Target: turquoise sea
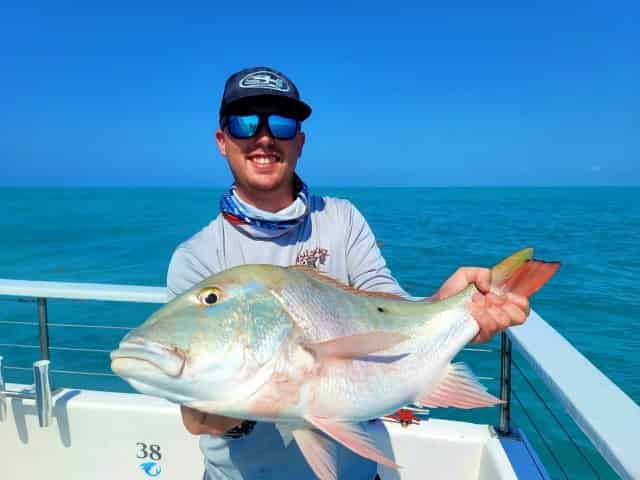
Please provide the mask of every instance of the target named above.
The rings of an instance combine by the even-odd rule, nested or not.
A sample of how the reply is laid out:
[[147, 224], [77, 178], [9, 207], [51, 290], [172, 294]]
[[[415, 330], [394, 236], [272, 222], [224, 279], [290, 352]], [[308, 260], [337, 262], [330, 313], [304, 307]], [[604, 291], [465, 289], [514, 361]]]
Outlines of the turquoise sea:
[[[382, 246], [382, 251], [399, 282], [413, 295], [430, 295], [458, 265], [490, 266], [512, 252], [526, 246], [535, 246], [537, 258], [562, 261], [560, 272], [531, 300], [533, 308], [638, 403], [640, 398], [640, 188], [376, 188], [330, 189], [314, 188], [315, 192], [348, 198], [364, 213]], [[107, 189], [13, 188], [0, 189], [0, 278], [163, 286], [170, 254], [177, 245], [216, 216], [220, 189], [134, 188]], [[553, 478], [618, 478], [596, 454], [516, 353], [514, 422], [527, 433]], [[51, 346], [94, 349], [98, 351], [52, 350], [53, 370], [108, 373], [108, 354], [124, 332], [117, 330], [51, 327]], [[99, 302], [49, 301], [49, 322], [91, 325], [132, 326], [142, 322], [156, 306]], [[37, 345], [37, 328], [1, 323], [5, 321], [36, 321], [36, 305], [0, 296], [0, 353], [8, 366], [27, 368], [38, 356], [37, 348], [6, 347], [10, 344]], [[463, 352], [462, 357], [494, 392], [498, 392], [499, 354], [494, 352]], [[128, 390], [122, 381], [108, 376], [90, 377], [76, 373], [54, 373], [54, 385]], [[434, 411], [434, 416], [498, 423], [497, 409], [470, 412]], [[29, 370], [6, 369], [8, 381], [31, 382]], [[496, 340], [484, 346], [494, 350], [500, 347]], [[554, 457], [562, 458], [563, 468], [555, 466]], [[549, 411], [559, 418], [563, 428], [551, 417]], [[575, 439], [570, 442], [563, 429]]]

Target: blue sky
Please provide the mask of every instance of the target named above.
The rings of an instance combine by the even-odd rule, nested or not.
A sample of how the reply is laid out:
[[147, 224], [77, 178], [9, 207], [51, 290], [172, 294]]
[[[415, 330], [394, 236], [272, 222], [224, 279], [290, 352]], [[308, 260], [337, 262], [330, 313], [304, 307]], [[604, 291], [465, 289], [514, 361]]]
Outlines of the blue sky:
[[287, 73], [315, 112], [304, 125], [308, 141], [298, 171], [310, 184], [320, 186], [585, 185], [640, 185], [640, 29], [640, 4], [636, 2], [478, 2], [417, 3], [397, 2], [200, 2], [145, 3], [129, 1], [90, 6], [77, 2], [22, 3], [20, 7], [3, 6], [0, 16], [0, 167], [0, 186], [39, 185], [224, 186], [231, 178], [212, 140], [223, 83], [230, 73], [246, 66], [269, 65]]

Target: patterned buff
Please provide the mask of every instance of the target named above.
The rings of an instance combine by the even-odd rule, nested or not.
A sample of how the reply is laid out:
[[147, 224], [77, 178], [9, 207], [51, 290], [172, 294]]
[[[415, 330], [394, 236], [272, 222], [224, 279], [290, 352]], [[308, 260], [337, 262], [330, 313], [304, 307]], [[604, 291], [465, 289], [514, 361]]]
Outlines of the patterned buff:
[[220, 198], [220, 207], [223, 217], [237, 228], [253, 238], [262, 239], [275, 238], [283, 235], [304, 221], [309, 213], [309, 195], [307, 186], [296, 174], [294, 187], [297, 194], [296, 200], [289, 206], [284, 209], [274, 213], [261, 210], [248, 204], [239, 198], [235, 191], [235, 185]]

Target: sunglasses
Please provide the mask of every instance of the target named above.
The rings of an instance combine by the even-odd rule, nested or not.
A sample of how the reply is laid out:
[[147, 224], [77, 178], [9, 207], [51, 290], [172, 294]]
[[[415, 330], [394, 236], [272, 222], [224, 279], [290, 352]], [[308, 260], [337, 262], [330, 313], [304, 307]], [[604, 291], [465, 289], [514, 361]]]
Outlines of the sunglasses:
[[240, 139], [248, 139], [254, 137], [261, 129], [264, 124], [272, 137], [282, 140], [289, 140], [294, 138], [299, 131], [300, 124], [297, 119], [275, 114], [250, 114], [248, 115], [229, 115], [224, 118], [222, 124], [222, 128], [227, 127], [230, 135], [235, 138]]

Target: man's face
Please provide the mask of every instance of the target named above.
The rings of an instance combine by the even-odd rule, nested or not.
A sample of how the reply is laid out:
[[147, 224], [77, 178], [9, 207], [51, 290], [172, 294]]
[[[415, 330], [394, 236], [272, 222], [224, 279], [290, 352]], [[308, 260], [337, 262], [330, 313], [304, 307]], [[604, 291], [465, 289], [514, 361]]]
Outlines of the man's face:
[[298, 132], [292, 140], [283, 140], [274, 138], [265, 125], [262, 125], [256, 135], [247, 139], [238, 139], [230, 135], [227, 128], [223, 130], [217, 130], [215, 136], [220, 153], [227, 158], [236, 182], [236, 190], [243, 199], [255, 204], [267, 196], [277, 203], [283, 203], [279, 208], [283, 208], [293, 201], [293, 184], [294, 172], [297, 161], [302, 152], [305, 139], [304, 132]]

